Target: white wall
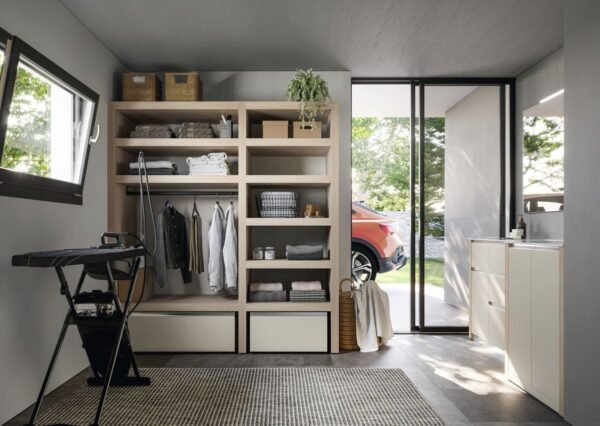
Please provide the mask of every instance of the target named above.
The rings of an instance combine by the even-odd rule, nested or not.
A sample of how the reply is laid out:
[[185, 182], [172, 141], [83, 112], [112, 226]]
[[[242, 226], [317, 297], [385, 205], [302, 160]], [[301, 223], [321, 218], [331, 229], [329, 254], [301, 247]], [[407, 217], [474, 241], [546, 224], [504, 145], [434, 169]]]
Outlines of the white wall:
[[566, 420], [575, 425], [600, 425], [600, 397], [598, 390], [600, 379], [600, 283], [598, 265], [598, 246], [600, 239], [600, 227], [598, 223], [598, 209], [600, 205], [600, 27], [600, 3], [596, 0], [571, 0], [565, 3], [564, 52], [565, 72], [565, 197], [565, 252], [564, 267], [565, 411]]
[[444, 298], [446, 302], [464, 309], [468, 307], [468, 249], [466, 237], [497, 237], [499, 228], [500, 160], [499, 135], [500, 129], [499, 94], [498, 87], [479, 87], [446, 112], [445, 185], [445, 244], [444, 248], [445, 270]]
[[[523, 133], [522, 122], [523, 112], [529, 108], [538, 104], [539, 100], [564, 88], [564, 58], [563, 49], [561, 48], [517, 77], [516, 122], [516, 138], [517, 142], [516, 157], [516, 212], [519, 216], [523, 211], [522, 199], [523, 195], [522, 187], [523, 183], [522, 163], [523, 151], [522, 137]], [[529, 238], [554, 239], [563, 239], [564, 233], [564, 211], [547, 213], [525, 214], [524, 219], [527, 224]]]
[[[5, 422], [34, 402], [67, 310], [64, 297], [59, 294], [58, 282], [54, 270], [15, 268], [10, 265], [12, 255], [30, 251], [91, 245], [97, 242], [100, 234], [106, 227], [106, 101], [112, 98], [113, 73], [121, 69], [121, 63], [101, 45], [81, 23], [66, 10], [58, 0], [3, 0], [0, 5], [0, 27], [21, 38], [101, 95], [97, 119], [104, 132], [98, 142], [92, 149], [86, 182], [83, 207], [4, 197], [0, 197], [0, 208], [3, 212], [0, 227], [1, 242], [0, 247], [0, 402], [0, 424]], [[54, 388], [86, 367], [87, 363], [76, 329], [72, 329], [68, 335], [54, 373], [50, 388]], [[67, 277], [75, 281], [77, 273], [73, 269]]]

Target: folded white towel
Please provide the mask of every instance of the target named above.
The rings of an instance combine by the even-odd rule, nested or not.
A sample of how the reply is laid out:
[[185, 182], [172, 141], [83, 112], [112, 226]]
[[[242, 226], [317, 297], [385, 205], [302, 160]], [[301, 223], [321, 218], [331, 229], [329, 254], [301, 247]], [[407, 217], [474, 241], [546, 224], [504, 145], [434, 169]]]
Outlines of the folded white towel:
[[210, 171], [192, 171], [188, 174], [191, 176], [203, 175], [222, 176], [230, 175], [230, 173], [226, 170], [217, 170], [213, 171], [209, 170]]
[[228, 159], [228, 157], [226, 153], [224, 152], [220, 152], [216, 153], [209, 153], [208, 156], [209, 160], [216, 161], [227, 161]]
[[320, 281], [295, 281], [291, 283], [291, 287], [293, 291], [311, 291], [322, 290], [322, 286]]
[[187, 157], [186, 161], [189, 166], [207, 164], [222, 164], [228, 162], [228, 158], [226, 153], [210, 153], [210, 154], [197, 157]]
[[[172, 168], [174, 164], [170, 161], [148, 161], [145, 163], [147, 169], [164, 168]], [[129, 163], [129, 168], [132, 169], [138, 169], [139, 167], [139, 163], [137, 162], [133, 162]]]
[[281, 283], [251, 283], [250, 286], [250, 292], [265, 291], [283, 291], [283, 284]]
[[225, 163], [221, 163], [219, 164], [213, 164], [197, 165], [193, 165], [189, 167], [189, 170], [192, 171], [213, 170], [229, 170], [229, 166]]

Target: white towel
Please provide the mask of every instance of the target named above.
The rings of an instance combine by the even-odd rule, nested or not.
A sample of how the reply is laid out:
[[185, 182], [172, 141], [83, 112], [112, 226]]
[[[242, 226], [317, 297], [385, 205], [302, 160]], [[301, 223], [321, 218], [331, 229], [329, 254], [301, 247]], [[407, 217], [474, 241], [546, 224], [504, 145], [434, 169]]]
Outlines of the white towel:
[[[172, 168], [174, 164], [170, 161], [146, 161], [145, 164], [147, 169], [164, 168]], [[139, 167], [139, 163], [137, 162], [133, 162], [129, 163], [129, 168], [132, 169], [138, 169]]]
[[293, 291], [309, 291], [322, 290], [322, 286], [320, 281], [295, 281], [291, 283], [291, 287]]
[[378, 350], [378, 336], [382, 339], [384, 345], [394, 336], [390, 314], [389, 299], [387, 293], [381, 289], [375, 281], [367, 281], [360, 288], [351, 292], [355, 302], [357, 342], [361, 352], [372, 352]]
[[250, 286], [250, 292], [265, 291], [283, 291], [283, 284], [281, 283], [251, 283]]
[[235, 221], [234, 206], [231, 202], [225, 213], [225, 233], [223, 247], [223, 256], [225, 276], [225, 287], [230, 292], [237, 292], [238, 265], [237, 258], [238, 251], [237, 234], [235, 226]]
[[227, 163], [228, 159], [226, 153], [210, 153], [212, 154], [205, 155], [198, 157], [187, 157], [186, 162], [189, 166], [205, 164], [218, 164]]

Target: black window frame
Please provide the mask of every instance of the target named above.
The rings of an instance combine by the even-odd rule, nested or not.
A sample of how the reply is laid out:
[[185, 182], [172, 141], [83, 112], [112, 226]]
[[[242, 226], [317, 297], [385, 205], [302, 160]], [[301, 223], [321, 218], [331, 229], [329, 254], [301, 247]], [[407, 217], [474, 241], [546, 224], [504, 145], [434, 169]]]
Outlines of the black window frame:
[[51, 178], [18, 172], [0, 167], [0, 196], [6, 196], [79, 205], [83, 205], [83, 190], [85, 182], [90, 152], [90, 142], [95, 126], [99, 100], [98, 94], [24, 41], [0, 28], [0, 40], [6, 47], [4, 64], [0, 84], [0, 159], [2, 158], [11, 106], [17, 74], [17, 70], [21, 56], [38, 66], [58, 81], [62, 82], [90, 100], [93, 104], [89, 133], [86, 137], [87, 141], [83, 160], [80, 183], [67, 182]]

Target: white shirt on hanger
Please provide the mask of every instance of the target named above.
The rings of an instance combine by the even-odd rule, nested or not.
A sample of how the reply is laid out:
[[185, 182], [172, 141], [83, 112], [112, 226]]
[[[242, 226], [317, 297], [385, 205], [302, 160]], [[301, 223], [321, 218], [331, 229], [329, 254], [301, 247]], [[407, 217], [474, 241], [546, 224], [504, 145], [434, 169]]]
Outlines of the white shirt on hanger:
[[235, 225], [235, 216], [233, 203], [230, 204], [225, 213], [225, 234], [223, 246], [223, 255], [225, 279], [225, 288], [230, 291], [234, 291], [237, 290], [237, 276], [238, 272], [237, 257], [238, 249], [236, 228]]
[[221, 291], [224, 287], [224, 270], [223, 253], [224, 231], [224, 215], [223, 210], [217, 201], [214, 207], [212, 219], [208, 233], [208, 247], [209, 251], [208, 256], [208, 279], [210, 288], [216, 293]]

